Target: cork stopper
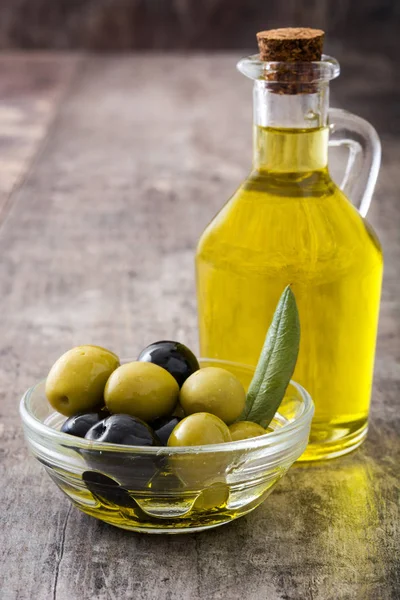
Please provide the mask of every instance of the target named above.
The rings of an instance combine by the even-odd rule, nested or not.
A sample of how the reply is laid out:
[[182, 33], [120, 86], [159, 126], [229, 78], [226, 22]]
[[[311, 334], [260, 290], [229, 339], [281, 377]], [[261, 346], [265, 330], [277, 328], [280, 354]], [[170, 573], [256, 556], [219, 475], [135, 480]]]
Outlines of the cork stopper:
[[320, 61], [322, 53], [324, 38], [324, 31], [318, 29], [304, 28], [283, 28], [264, 31], [257, 33], [257, 38], [260, 54], [260, 59], [266, 61], [289, 62], [303, 62]]
[[321, 60], [325, 32], [319, 29], [301, 28], [282, 28], [258, 32], [257, 37], [261, 61], [281, 63], [265, 71], [265, 80], [271, 82], [270, 90], [276, 93], [283, 94], [315, 93], [317, 89], [315, 83], [316, 69], [312, 62]]

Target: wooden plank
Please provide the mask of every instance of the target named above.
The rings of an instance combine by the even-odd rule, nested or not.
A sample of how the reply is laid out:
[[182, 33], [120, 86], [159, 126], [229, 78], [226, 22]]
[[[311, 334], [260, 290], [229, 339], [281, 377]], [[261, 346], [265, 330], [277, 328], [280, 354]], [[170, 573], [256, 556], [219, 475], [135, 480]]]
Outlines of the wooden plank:
[[[318, 466], [295, 466], [261, 508], [234, 523], [207, 533], [188, 536], [142, 536], [118, 530], [79, 513], [55, 487], [39, 465], [27, 456], [18, 415], [18, 400], [24, 390], [43, 375], [59, 353], [76, 344], [90, 342], [111, 347], [124, 356], [134, 356], [148, 341], [176, 336], [196, 349], [196, 310], [194, 298], [193, 251], [199, 233], [248, 171], [251, 151], [251, 84], [235, 72], [233, 55], [193, 57], [123, 56], [90, 58], [84, 64], [71, 94], [64, 101], [49, 140], [22, 187], [13, 196], [14, 201], [0, 237], [0, 423], [1, 453], [0, 588], [4, 600], [90, 600], [95, 599], [192, 600], [392, 600], [400, 596], [398, 545], [399, 413], [396, 407], [400, 385], [399, 321], [399, 188], [400, 138], [386, 135], [384, 161], [372, 219], [380, 234], [387, 256], [370, 435], [364, 446], [351, 456]], [[385, 104], [388, 130], [395, 105]], [[364, 103], [377, 101], [373, 99], [365, 92]]]
[[0, 57], [0, 220], [11, 192], [26, 173], [47, 132], [59, 102], [68, 87], [79, 60], [78, 55], [52, 55], [44, 53], [23, 54], [13, 53], [2, 53]]

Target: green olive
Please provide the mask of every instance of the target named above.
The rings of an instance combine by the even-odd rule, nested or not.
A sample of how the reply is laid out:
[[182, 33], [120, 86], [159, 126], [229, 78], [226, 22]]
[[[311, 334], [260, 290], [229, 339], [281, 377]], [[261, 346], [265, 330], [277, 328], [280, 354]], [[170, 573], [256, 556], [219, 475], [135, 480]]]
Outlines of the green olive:
[[121, 366], [113, 372], [106, 384], [104, 396], [107, 408], [112, 413], [122, 413], [137, 417], [147, 422], [152, 421], [157, 418], [170, 415], [174, 409], [179, 395], [179, 387], [174, 377], [163, 368], [153, 363], [135, 361]]
[[110, 375], [119, 365], [119, 357], [112, 352], [99, 346], [84, 345], [73, 348], [61, 356], [52, 367], [47, 377], [45, 389], [48, 400], [52, 407], [62, 414], [69, 417], [81, 412], [87, 412], [104, 404], [103, 394], [106, 383]]
[[266, 434], [266, 430], [260, 425], [256, 423], [249, 421], [241, 421], [231, 424], [229, 428], [231, 435], [233, 441], [237, 441], [251, 438]]
[[[174, 474], [180, 478], [189, 489], [204, 490], [217, 483], [224, 482], [225, 472], [231, 456], [229, 452], [223, 452], [222, 447], [220, 452], [210, 454], [195, 452], [188, 452], [172, 455], [169, 459], [170, 467]], [[214, 415], [207, 413], [196, 413], [185, 418], [176, 425], [168, 440], [168, 447], [187, 446], [194, 446], [214, 444], [218, 444], [231, 441], [229, 429], [223, 421]], [[217, 499], [211, 493], [212, 499], [208, 495], [203, 502], [199, 500], [200, 505], [219, 504], [220, 494]]]
[[208, 511], [212, 509], [223, 509], [226, 505], [229, 499], [229, 486], [224, 482], [217, 482], [212, 484], [201, 492], [192, 506], [192, 510], [196, 511]]
[[186, 415], [190, 415], [194, 413], [205, 412], [215, 415], [224, 421], [228, 425], [232, 423], [239, 417], [243, 410], [245, 405], [246, 393], [241, 383], [233, 374], [226, 370], [218, 367], [206, 367], [195, 372], [186, 380], [181, 389], [180, 396], [180, 402]]
[[219, 418], [212, 414], [204, 412], [199, 412], [186, 417], [180, 421], [173, 430], [168, 440], [168, 446], [195, 446], [213, 444], [217, 444], [231, 441], [231, 437], [228, 426]]

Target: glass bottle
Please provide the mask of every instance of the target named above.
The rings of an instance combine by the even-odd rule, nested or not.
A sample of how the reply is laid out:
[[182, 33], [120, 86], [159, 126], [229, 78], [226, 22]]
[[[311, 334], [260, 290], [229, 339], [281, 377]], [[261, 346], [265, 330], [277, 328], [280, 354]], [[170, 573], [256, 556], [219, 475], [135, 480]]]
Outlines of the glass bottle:
[[[300, 315], [301, 339], [299, 358], [293, 378], [311, 392], [316, 408], [309, 445], [303, 460], [330, 458], [349, 452], [360, 444], [366, 436], [370, 401], [383, 265], [383, 258], [378, 239], [365, 219], [380, 167], [380, 141], [373, 127], [361, 118], [341, 110], [329, 110], [329, 81], [339, 75], [340, 69], [336, 59], [323, 55], [320, 61], [311, 63], [313, 71], [312, 85], [303, 83], [302, 63], [271, 63], [262, 61], [256, 55], [240, 60], [237, 68], [254, 82], [254, 146], [252, 171], [233, 196], [223, 207], [201, 236], [196, 257], [200, 342], [201, 356], [256, 365], [277, 302], [285, 286], [290, 283], [297, 300]], [[340, 187], [334, 183], [328, 170], [328, 145], [346, 145], [349, 151], [347, 167]], [[289, 72], [291, 84], [297, 83], [296, 92], [284, 93], [281, 71]]]

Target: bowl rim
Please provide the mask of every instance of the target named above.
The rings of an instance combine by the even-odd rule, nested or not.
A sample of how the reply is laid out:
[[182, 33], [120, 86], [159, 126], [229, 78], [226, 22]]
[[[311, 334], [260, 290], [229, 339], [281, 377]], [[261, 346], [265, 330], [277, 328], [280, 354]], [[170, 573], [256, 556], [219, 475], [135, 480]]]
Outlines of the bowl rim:
[[[166, 455], [177, 454], [203, 454], [229, 452], [240, 450], [252, 450], [264, 447], [271, 447], [272, 452], [275, 445], [277, 451], [282, 451], [282, 443], [289, 447], [297, 441], [292, 439], [297, 437], [307, 423], [311, 421], [314, 411], [314, 404], [310, 395], [304, 387], [291, 379], [289, 385], [293, 386], [299, 393], [304, 407], [300, 415], [296, 418], [273, 431], [260, 436], [243, 440], [208, 445], [171, 447], [165, 446], [139, 446], [114, 444], [92, 440], [88, 440], [59, 431], [40, 421], [28, 408], [28, 402], [31, 396], [39, 386], [43, 385], [46, 379], [42, 379], [34, 385], [27, 389], [21, 398], [19, 410], [23, 425], [40, 437], [49, 441], [59, 443], [65, 446], [90, 450], [119, 452], [123, 454], [131, 453], [138, 454]], [[202, 357], [198, 359], [200, 364], [205, 362], [231, 366], [254, 372], [254, 366], [227, 360]], [[121, 359], [121, 364], [127, 360]]]

